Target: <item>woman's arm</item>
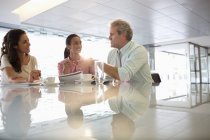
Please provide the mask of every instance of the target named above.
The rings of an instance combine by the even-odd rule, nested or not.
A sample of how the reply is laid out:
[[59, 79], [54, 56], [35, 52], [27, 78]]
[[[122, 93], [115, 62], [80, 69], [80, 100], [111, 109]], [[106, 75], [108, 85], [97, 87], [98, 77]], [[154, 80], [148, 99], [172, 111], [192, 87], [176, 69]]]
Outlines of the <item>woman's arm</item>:
[[2, 70], [6, 73], [8, 80], [8, 82], [11, 83], [20, 83], [29, 82], [33, 82], [35, 80], [39, 80], [40, 76], [41, 76], [41, 72], [38, 70], [32, 70], [28, 76], [29, 77], [25, 78], [20, 76], [15, 76], [14, 73], [15, 73], [13, 68], [11, 67], [6, 67]]
[[60, 61], [60, 63], [58, 63], [58, 74], [59, 76], [63, 74], [63, 65]]
[[58, 73], [59, 75], [68, 74], [70, 73], [71, 65], [69, 61], [65, 60], [59, 63], [58, 64]]
[[113, 78], [117, 80], [121, 80], [120, 79], [118, 71], [118, 68], [108, 64], [104, 63], [104, 72]]
[[6, 74], [9, 82], [12, 83], [19, 83], [28, 82], [28, 78], [19, 77], [14, 75], [14, 69], [11, 67], [5, 67], [3, 70]]

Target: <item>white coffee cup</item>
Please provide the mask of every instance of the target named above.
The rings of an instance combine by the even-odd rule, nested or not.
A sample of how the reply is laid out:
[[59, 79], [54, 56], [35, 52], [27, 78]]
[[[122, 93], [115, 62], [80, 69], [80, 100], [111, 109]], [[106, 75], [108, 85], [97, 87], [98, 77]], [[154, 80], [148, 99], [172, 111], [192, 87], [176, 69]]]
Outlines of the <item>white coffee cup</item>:
[[92, 74], [82, 74], [82, 75], [81, 79], [87, 81], [93, 80], [92, 79]]
[[48, 77], [44, 79], [44, 83], [47, 84], [51, 84], [55, 83], [55, 77]]

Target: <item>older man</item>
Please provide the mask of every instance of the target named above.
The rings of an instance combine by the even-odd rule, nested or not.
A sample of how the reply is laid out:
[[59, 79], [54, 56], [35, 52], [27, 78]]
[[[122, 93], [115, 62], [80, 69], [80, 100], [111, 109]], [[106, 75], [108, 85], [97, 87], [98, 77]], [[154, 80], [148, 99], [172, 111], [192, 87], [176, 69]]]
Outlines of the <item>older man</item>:
[[142, 46], [135, 43], [135, 42], [131, 41], [133, 34], [133, 32], [130, 26], [126, 21], [119, 19], [112, 22], [110, 28], [110, 34], [109, 38], [111, 42], [111, 47], [115, 48], [114, 49], [110, 51], [109, 55], [108, 56], [108, 64], [104, 64], [104, 71], [110, 76], [117, 80], [124, 81], [137, 81], [143, 84], [143, 83], [148, 82], [152, 82], [152, 80], [149, 66], [148, 61], [148, 57], [146, 49]]

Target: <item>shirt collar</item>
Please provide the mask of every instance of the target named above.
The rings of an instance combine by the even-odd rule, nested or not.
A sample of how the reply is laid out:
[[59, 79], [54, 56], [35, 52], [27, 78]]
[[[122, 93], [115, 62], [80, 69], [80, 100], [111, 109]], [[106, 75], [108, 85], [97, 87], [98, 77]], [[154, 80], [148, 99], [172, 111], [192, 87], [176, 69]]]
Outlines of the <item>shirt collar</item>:
[[129, 50], [131, 45], [134, 43], [131, 41], [130, 40], [127, 44], [120, 49], [118, 50], [122, 53], [120, 54], [123, 54]]

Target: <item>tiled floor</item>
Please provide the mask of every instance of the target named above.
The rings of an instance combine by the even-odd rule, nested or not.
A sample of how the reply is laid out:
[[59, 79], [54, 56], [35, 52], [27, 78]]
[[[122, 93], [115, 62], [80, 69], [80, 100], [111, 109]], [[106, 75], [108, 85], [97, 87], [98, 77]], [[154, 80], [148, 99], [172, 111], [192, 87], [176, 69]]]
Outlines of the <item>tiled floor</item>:
[[[177, 109], [177, 111], [174, 107], [172, 110], [160, 108], [155, 108], [149, 109], [147, 113], [139, 120], [138, 127], [136, 131], [140, 132], [134, 137], [138, 137], [135, 139], [143, 139], [141, 140], [149, 139], [153, 140], [160, 139], [160, 140], [164, 139], [169, 140], [192, 139], [210, 139], [210, 107], [210, 103], [207, 104], [201, 106], [197, 108], [203, 109], [198, 111], [199, 110], [195, 108], [191, 109]], [[204, 112], [208, 109], [206, 108], [209, 108], [208, 112]]]

